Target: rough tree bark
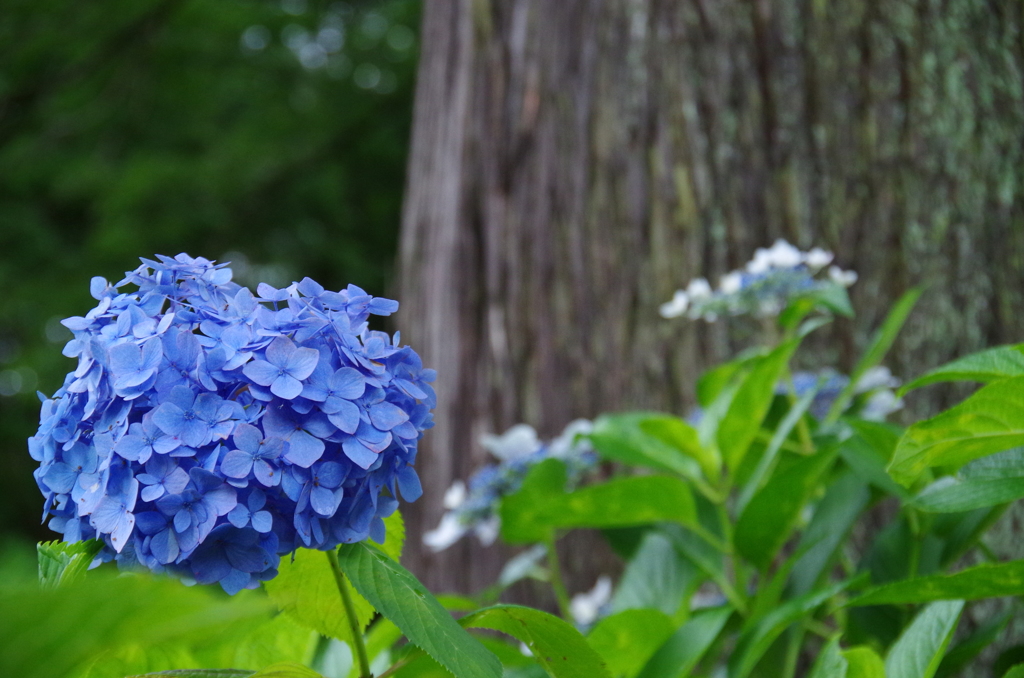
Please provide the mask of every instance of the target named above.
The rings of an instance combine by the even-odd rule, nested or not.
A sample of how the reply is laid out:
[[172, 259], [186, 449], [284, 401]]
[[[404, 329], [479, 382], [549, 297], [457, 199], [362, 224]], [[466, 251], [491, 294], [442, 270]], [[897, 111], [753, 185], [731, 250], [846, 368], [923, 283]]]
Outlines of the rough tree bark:
[[402, 330], [439, 372], [437, 426], [425, 439], [418, 465], [427, 493], [411, 514], [407, 561], [434, 589], [472, 591], [492, 582], [504, 554], [482, 551], [468, 540], [436, 556], [423, 550], [417, 537], [440, 519], [440, 496], [454, 478], [465, 478], [486, 458], [477, 438], [525, 420], [549, 437], [573, 418], [633, 407], [685, 412], [694, 379], [710, 362], [730, 356], [744, 341], [729, 324], [670, 323], [657, 317], [657, 306], [695, 275], [715, 279], [776, 238], [834, 249], [840, 265], [861, 273], [851, 295], [859, 317], [825, 332], [816, 345], [821, 360], [847, 367], [897, 295], [916, 284], [928, 289], [888, 364], [905, 377], [970, 350], [1023, 338], [1024, 194], [1024, 36], [1020, 1], [942, 0], [428, 0], [423, 13], [422, 48], [399, 266]]

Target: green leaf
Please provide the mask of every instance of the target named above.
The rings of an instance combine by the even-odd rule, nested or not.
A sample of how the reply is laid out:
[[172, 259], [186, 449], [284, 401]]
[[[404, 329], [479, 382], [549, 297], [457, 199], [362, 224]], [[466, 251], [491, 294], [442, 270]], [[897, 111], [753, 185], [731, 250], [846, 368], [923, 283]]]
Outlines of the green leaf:
[[[679, 474], [688, 477], [701, 477], [701, 466], [697, 459], [710, 455], [697, 441], [696, 432], [690, 427], [692, 438], [685, 429], [688, 425], [675, 418], [683, 427], [682, 431], [676, 430], [676, 436], [667, 436], [664, 420], [675, 419], [659, 413], [638, 412], [601, 416], [595, 422], [594, 429], [588, 436], [595, 448], [604, 458], [630, 465]], [[669, 440], [675, 439], [675, 444], [651, 433], [660, 429]]]
[[69, 542], [50, 541], [37, 543], [37, 550], [40, 585], [45, 588], [52, 588], [76, 581], [85, 573], [95, 557], [103, 547], [103, 542], [96, 540]]
[[612, 678], [601, 658], [574, 627], [562, 620], [540, 610], [514, 605], [496, 605], [478, 611], [461, 619], [458, 623], [467, 628], [486, 628], [499, 631], [514, 637], [527, 645], [537, 661], [555, 678]]
[[225, 669], [186, 669], [182, 670], [174, 670], [128, 676], [127, 678], [142, 678], [165, 677], [190, 678], [246, 678], [257, 675], [257, 672], [247, 670]]
[[854, 317], [854, 311], [846, 288], [842, 285], [830, 283], [826, 283], [825, 285], [818, 287], [808, 296], [825, 308], [838, 315], [849, 318]]
[[230, 659], [226, 658], [220, 665], [249, 666], [267, 666], [277, 662], [286, 661], [302, 662], [314, 650], [319, 639], [319, 635], [294, 621], [290, 615], [279, 614], [230, 643]]
[[1024, 477], [1024, 447], [1017, 447], [990, 455], [970, 462], [961, 468], [959, 472], [960, 477], [969, 480], [1012, 478]]
[[258, 623], [270, 617], [270, 603], [261, 597], [240, 595], [229, 601], [220, 592], [207, 587], [186, 588], [177, 581], [142, 574], [114, 577], [101, 569], [78, 581], [53, 589], [41, 589], [32, 581], [3, 580], [0, 586], [0, 677], [37, 678], [72, 675], [74, 668], [104, 652], [115, 651], [130, 644], [148, 647], [171, 642], [180, 643], [219, 642], [232, 627]]
[[253, 674], [252, 678], [323, 678], [323, 676], [317, 672], [300, 664], [289, 662], [284, 663], [279, 663], [265, 668]]
[[977, 479], [959, 480], [949, 477], [945, 477], [927, 487], [913, 499], [913, 505], [921, 511], [936, 513], [947, 513], [962, 512], [1009, 502], [1024, 497], [1024, 478]]
[[787, 540], [793, 527], [799, 519], [801, 511], [817, 487], [819, 478], [830, 466], [836, 457], [836, 448], [819, 451], [811, 456], [799, 459], [773, 475], [765, 486], [751, 500], [737, 521], [734, 534], [734, 544], [739, 553], [762, 570], [768, 567], [777, 552]]
[[[298, 623], [323, 635], [352, 643], [351, 633], [335, 578], [324, 552], [299, 547], [292, 557], [282, 558], [276, 577], [264, 583], [264, 587], [275, 604]], [[399, 558], [404, 540], [404, 524], [398, 511], [385, 520], [386, 536], [382, 551], [395, 560]], [[345, 584], [353, 601], [359, 628], [363, 630], [374, 616], [374, 608], [353, 587], [346, 577]]]
[[729, 674], [731, 678], [745, 678], [772, 644], [791, 624], [812, 613], [815, 609], [852, 584], [856, 580], [849, 580], [791, 599], [759, 618], [750, 620], [740, 636], [735, 649], [729, 659]]
[[954, 599], [975, 600], [984, 598], [1017, 595], [1024, 595], [1024, 559], [1002, 563], [986, 563], [951, 574], [941, 574], [904, 580], [887, 584], [871, 589], [849, 602], [849, 606], [916, 603]]
[[1024, 344], [997, 347], [974, 353], [946, 364], [930, 371], [901, 388], [899, 394], [904, 394], [909, 391], [927, 385], [941, 382], [970, 381], [986, 383], [1009, 377], [1024, 375]]
[[858, 433], [843, 441], [840, 445], [839, 453], [846, 465], [863, 480], [887, 493], [909, 501], [910, 494], [905, 488], [895, 482], [886, 470], [891, 458], [891, 454], [894, 449], [897, 438], [893, 438], [893, 447], [889, 448], [888, 455]]
[[731, 470], [739, 466], [756, 436], [774, 398], [776, 385], [791, 356], [799, 344], [799, 338], [784, 343], [756, 362], [737, 389], [718, 428], [717, 443], [726, 464]]
[[751, 364], [768, 353], [767, 349], [760, 347], [754, 347], [744, 351], [732, 360], [710, 368], [699, 377], [696, 386], [696, 393], [698, 402], [701, 407], [707, 409], [720, 396], [737, 375]]
[[670, 538], [678, 553], [691, 562], [703, 572], [722, 589], [727, 592], [731, 585], [729, 578], [725, 571], [724, 554], [710, 545], [703, 539], [675, 525], [662, 525], [659, 530]]
[[890, 649], [884, 665], [887, 678], [932, 678], [938, 667], [947, 646], [954, 632], [964, 604], [962, 600], [934, 602], [924, 608], [904, 631]]
[[797, 553], [802, 552], [791, 571], [790, 580], [793, 595], [801, 595], [815, 588], [851, 529], [870, 499], [870, 491], [866, 484], [852, 472], [847, 471], [838, 477], [827, 489], [825, 495], [816, 507], [810, 522], [802, 534], [796, 548]]
[[975, 459], [1024, 444], [1024, 377], [1013, 377], [989, 384], [958, 405], [932, 418], [915, 424], [909, 428], [900, 440], [888, 470], [895, 480], [905, 486], [912, 484], [925, 469], [932, 466], [955, 468]]
[[786, 415], [778, 425], [768, 445], [747, 482], [744, 486], [736, 502], [737, 512], [742, 513], [756, 492], [762, 487], [765, 477], [767, 477], [775, 462], [779, 451], [789, 435], [806, 412], [820, 389], [821, 380], [814, 387], [810, 389], [796, 402], [792, 405]]
[[721, 632], [733, 612], [731, 607], [706, 608], [695, 612], [691, 618], [670, 637], [666, 640], [650, 659], [639, 674], [639, 678], [683, 678], [688, 676]]
[[634, 678], [659, 647], [675, 632], [675, 626], [667, 614], [651, 609], [630, 609], [609, 616], [601, 620], [588, 634], [587, 640], [591, 646], [604, 660], [610, 673], [615, 677]]
[[1011, 667], [1003, 676], [1003, 678], [1024, 678], [1024, 662]]
[[664, 415], [647, 417], [639, 422], [639, 426], [642, 432], [697, 461], [701, 468], [705, 478], [714, 481], [718, 478], [721, 466], [721, 459], [716, 450], [706, 448], [700, 444], [697, 430], [688, 423], [676, 417]]
[[870, 646], [859, 646], [847, 650], [842, 653], [848, 664], [846, 678], [887, 678], [885, 665], [882, 659]]
[[894, 342], [921, 294], [921, 289], [914, 288], [905, 293], [895, 304], [878, 330], [873, 336], [864, 354], [855, 366], [851, 373], [849, 382], [834, 402], [825, 420], [827, 424], [836, 421], [849, 404], [859, 381], [866, 371], [880, 363]]
[[838, 635], [832, 637], [819, 653], [809, 678], [847, 678], [848, 663], [839, 645], [840, 636]]
[[681, 556], [669, 538], [660, 532], [652, 530], [646, 533], [637, 551], [627, 564], [611, 602], [612, 612], [618, 612], [630, 609], [651, 608], [673, 617], [679, 613], [686, 614], [689, 606], [680, 606], [703, 579], [696, 566], [689, 560]]
[[692, 491], [682, 479], [666, 476], [640, 476], [619, 478], [568, 493], [564, 491], [566, 479], [564, 464], [556, 459], [549, 459], [531, 468], [518, 492], [503, 498], [500, 508], [502, 537], [512, 543], [527, 543], [543, 541], [556, 529], [620, 527], [668, 521], [690, 526], [697, 520]]
[[450, 615], [416, 578], [382, 551], [364, 542], [340, 546], [338, 557], [341, 568], [358, 592], [377, 610], [396, 625], [412, 643], [419, 647], [459, 678], [501, 678], [501, 666], [497, 658], [461, 628]]

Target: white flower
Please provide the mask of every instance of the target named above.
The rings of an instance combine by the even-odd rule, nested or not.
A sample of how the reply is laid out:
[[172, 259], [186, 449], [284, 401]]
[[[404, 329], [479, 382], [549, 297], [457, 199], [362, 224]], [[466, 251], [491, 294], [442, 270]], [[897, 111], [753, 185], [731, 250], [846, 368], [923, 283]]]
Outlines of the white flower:
[[820, 248], [814, 247], [804, 255], [804, 262], [813, 272], [817, 272], [830, 264], [834, 258], [833, 254]]
[[871, 395], [865, 403], [860, 413], [861, 418], [871, 421], [884, 421], [888, 415], [902, 408], [903, 406], [903, 400], [897, 397], [893, 391], [886, 389], [882, 389], [877, 391]]
[[769, 263], [773, 266], [779, 268], [793, 268], [799, 265], [803, 262], [803, 255], [798, 249], [782, 239], [777, 239], [768, 252]]
[[682, 316], [688, 308], [689, 302], [688, 293], [682, 290], [677, 290], [670, 301], [660, 305], [659, 312], [663, 318], [670, 319]]
[[875, 366], [865, 371], [858, 381], [855, 388], [855, 393], [864, 393], [879, 388], [896, 388], [901, 385], [901, 381], [893, 375], [888, 367], [882, 366]]
[[742, 287], [742, 274], [737, 271], [733, 271], [721, 277], [719, 288], [723, 294], [733, 294], [739, 291]]
[[831, 280], [836, 283], [844, 287], [849, 287], [856, 283], [859, 275], [854, 271], [844, 271], [837, 266], [833, 265], [829, 269], [828, 273]]
[[467, 489], [465, 483], [460, 479], [456, 479], [444, 494], [443, 501], [443, 507], [449, 510], [453, 510], [461, 506], [467, 496]]
[[708, 297], [712, 295], [712, 289], [706, 278], [694, 278], [688, 285], [686, 292], [690, 299], [694, 301]]
[[483, 546], [490, 546], [495, 542], [500, 532], [500, 519], [497, 515], [493, 515], [476, 524], [473, 529], [475, 534]]
[[753, 275], [759, 275], [767, 272], [772, 266], [772, 255], [768, 249], [758, 248], [755, 252], [754, 256], [746, 266], [746, 270]]
[[481, 444], [496, 457], [503, 461], [513, 461], [527, 456], [535, 452], [540, 448], [541, 444], [536, 432], [532, 427], [526, 424], [517, 424], [509, 429], [502, 435], [485, 434], [481, 439]]
[[464, 536], [467, 530], [453, 513], [446, 513], [442, 518], [437, 528], [427, 532], [423, 536], [423, 541], [433, 552], [439, 552], [448, 548]]
[[586, 626], [596, 621], [600, 613], [601, 607], [608, 603], [611, 597], [612, 589], [611, 579], [607, 576], [601, 576], [597, 581], [594, 587], [588, 592], [575, 595], [570, 602], [570, 611], [576, 623], [581, 626]]
[[525, 578], [534, 578], [546, 581], [549, 575], [541, 563], [547, 553], [545, 544], [537, 544], [511, 558], [503, 567], [498, 579], [498, 584], [506, 587]]
[[577, 440], [577, 436], [589, 434], [593, 429], [593, 423], [586, 419], [576, 419], [568, 424], [560, 435], [551, 441], [548, 447], [548, 455], [554, 458], [563, 459], [571, 455], [588, 451], [593, 448], [586, 439]]

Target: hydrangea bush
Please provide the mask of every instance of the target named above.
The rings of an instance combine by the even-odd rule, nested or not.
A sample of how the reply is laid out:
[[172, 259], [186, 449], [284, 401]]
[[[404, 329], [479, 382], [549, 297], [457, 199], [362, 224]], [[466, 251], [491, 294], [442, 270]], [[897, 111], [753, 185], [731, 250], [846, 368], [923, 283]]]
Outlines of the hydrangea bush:
[[68, 542], [96, 538], [104, 543], [98, 558], [174, 574], [189, 582], [218, 583], [231, 594], [275, 576], [280, 556], [301, 547], [326, 550], [368, 538], [384, 541], [384, 518], [395, 511], [399, 497], [412, 502], [422, 493], [414, 465], [419, 437], [431, 424], [433, 370], [424, 369], [418, 355], [394, 336], [368, 329], [369, 315], [388, 316], [399, 308], [396, 301], [372, 297], [354, 285], [334, 293], [308, 278], [281, 290], [261, 283], [255, 294], [233, 282], [228, 266], [184, 255], [147, 260], [115, 285], [94, 277], [90, 291], [99, 304], [86, 315], [62, 321], [74, 334], [63, 353], [79, 362], [52, 398], [43, 398], [39, 429], [29, 441], [30, 453], [40, 464], [34, 476], [45, 497], [44, 520]]

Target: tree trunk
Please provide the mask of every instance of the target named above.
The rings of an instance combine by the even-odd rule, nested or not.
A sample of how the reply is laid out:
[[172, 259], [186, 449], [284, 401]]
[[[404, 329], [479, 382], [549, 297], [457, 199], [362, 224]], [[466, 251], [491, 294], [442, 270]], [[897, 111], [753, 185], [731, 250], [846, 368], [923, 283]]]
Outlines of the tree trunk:
[[[1024, 338], [1024, 275], [1024, 124], [1022, 3], [993, 0], [778, 0], [427, 0], [424, 10], [421, 57], [399, 266], [402, 332], [439, 374], [436, 426], [425, 438], [417, 465], [427, 493], [411, 513], [407, 563], [435, 590], [475, 591], [492, 582], [506, 554], [465, 542], [435, 556], [418, 542], [441, 516], [440, 497], [453, 479], [466, 477], [486, 459], [478, 437], [524, 421], [551, 437], [573, 418], [638, 407], [684, 413], [700, 370], [740, 349], [744, 340], [741, 323], [668, 322], [658, 317], [657, 307], [694, 276], [716, 279], [780, 236], [801, 247], [821, 246], [836, 252], [838, 264], [861, 274], [851, 293], [858, 317], [823, 331], [813, 346], [820, 363], [848, 368], [895, 298], [913, 285], [928, 289], [887, 363], [904, 378], [971, 350]], [[934, 389], [910, 404], [916, 412], [941, 404]], [[589, 558], [587, 540], [574, 553]]]

